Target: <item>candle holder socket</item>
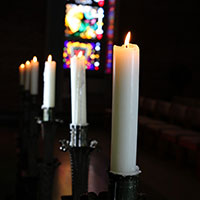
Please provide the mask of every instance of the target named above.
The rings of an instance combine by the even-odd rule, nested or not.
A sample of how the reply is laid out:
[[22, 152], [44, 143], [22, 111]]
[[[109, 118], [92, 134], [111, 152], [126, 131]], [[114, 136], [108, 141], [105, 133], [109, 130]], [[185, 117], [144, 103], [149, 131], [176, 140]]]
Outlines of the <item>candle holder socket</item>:
[[42, 117], [43, 122], [54, 122], [54, 108], [43, 108], [43, 119]]
[[109, 182], [110, 180], [109, 187], [109, 200], [137, 200], [142, 199], [140, 193], [138, 193], [139, 174], [140, 173], [139, 168], [134, 175], [122, 176], [124, 175], [115, 174], [111, 172], [109, 172]]
[[65, 140], [60, 140], [60, 150], [64, 151], [69, 151], [71, 160], [72, 182], [72, 197], [70, 196], [63, 196], [60, 198], [64, 199], [68, 199], [79, 200], [81, 195], [87, 193], [88, 191], [88, 172], [89, 166], [90, 154], [96, 147], [98, 143], [96, 140], [88, 141], [87, 139], [88, 125], [76, 125], [70, 124], [70, 141]]

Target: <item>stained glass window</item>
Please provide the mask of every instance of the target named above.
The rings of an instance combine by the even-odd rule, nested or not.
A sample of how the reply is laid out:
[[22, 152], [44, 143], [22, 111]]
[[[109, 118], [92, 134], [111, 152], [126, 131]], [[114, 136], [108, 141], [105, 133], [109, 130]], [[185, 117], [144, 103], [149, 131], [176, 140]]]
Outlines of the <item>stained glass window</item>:
[[94, 7], [86, 5], [67, 4], [66, 6], [65, 25], [66, 29], [65, 30], [65, 36], [67, 37], [71, 37], [71, 36], [80, 38], [85, 39], [102, 39], [103, 33], [103, 24], [104, 12], [103, 8]]
[[[87, 59], [86, 64], [86, 68], [90, 70], [95, 70], [97, 71], [103, 67], [101, 66], [105, 66], [105, 72], [110, 74], [112, 66], [112, 53], [114, 30], [114, 22], [115, 4], [115, 0], [107, 0], [106, 5], [104, 0], [66, 0], [65, 11], [65, 41], [64, 45], [63, 56], [64, 68], [70, 68], [70, 59], [73, 55], [78, 53], [79, 51], [83, 52]], [[104, 50], [104, 54], [102, 54], [102, 50]], [[105, 25], [105, 21], [108, 23]]]

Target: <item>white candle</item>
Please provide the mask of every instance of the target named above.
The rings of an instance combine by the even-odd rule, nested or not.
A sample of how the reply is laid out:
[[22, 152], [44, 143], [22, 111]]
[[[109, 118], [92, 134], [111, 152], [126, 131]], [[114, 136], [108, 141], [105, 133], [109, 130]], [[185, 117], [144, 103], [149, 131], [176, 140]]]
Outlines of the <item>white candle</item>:
[[137, 133], [138, 113], [138, 101], [139, 79], [139, 49], [137, 45], [133, 44], [129, 44], [130, 36], [130, 31], [126, 38], [125, 44], [121, 46], [114, 46], [113, 65], [113, 89], [112, 112], [112, 128], [111, 151], [111, 172], [122, 175], [133, 175], [138, 173], [138, 168], [136, 165]]
[[23, 64], [21, 64], [19, 68], [19, 81], [21, 86], [24, 86], [24, 82], [25, 76], [24, 78], [25, 74], [25, 65]]
[[72, 124], [77, 125], [85, 125], [87, 124], [86, 111], [86, 83], [85, 64], [85, 56], [84, 56], [81, 51], [77, 57], [76, 55], [71, 58], [71, 106], [72, 120]]
[[56, 62], [54, 61], [52, 61], [52, 56], [50, 55], [49, 54], [48, 59], [45, 63], [45, 66], [43, 76], [44, 85], [43, 98], [43, 108], [53, 108], [55, 105], [55, 88], [56, 70]]
[[34, 56], [32, 61], [31, 62], [31, 82], [30, 93], [33, 95], [37, 95], [38, 93], [38, 83], [39, 67], [39, 61], [38, 63], [37, 58], [38, 57]]
[[30, 90], [30, 77], [31, 65], [30, 61], [26, 61], [25, 66], [25, 82], [24, 86], [26, 91]]

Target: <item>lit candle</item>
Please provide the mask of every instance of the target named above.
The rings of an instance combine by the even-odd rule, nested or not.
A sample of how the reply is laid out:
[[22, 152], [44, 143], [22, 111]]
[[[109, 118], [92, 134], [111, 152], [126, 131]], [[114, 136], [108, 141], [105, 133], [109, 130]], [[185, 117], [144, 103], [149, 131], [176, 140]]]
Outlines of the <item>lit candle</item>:
[[53, 108], [55, 105], [55, 88], [56, 70], [56, 62], [54, 61], [52, 61], [52, 56], [50, 55], [49, 54], [48, 59], [45, 63], [45, 66], [43, 76], [44, 85], [43, 98], [43, 108]]
[[136, 166], [137, 136], [138, 110], [138, 101], [139, 79], [139, 49], [137, 45], [133, 44], [129, 44], [130, 36], [130, 31], [125, 40], [125, 44], [121, 46], [114, 46], [113, 65], [113, 89], [112, 112], [112, 128], [111, 151], [111, 172], [122, 175], [133, 175], [138, 173], [138, 167]]
[[24, 86], [24, 81], [25, 77], [24, 79], [25, 73], [25, 65], [23, 64], [21, 64], [19, 68], [19, 81], [21, 86]]
[[72, 124], [77, 125], [85, 125], [87, 124], [86, 113], [86, 83], [85, 64], [85, 56], [83, 55], [82, 54], [81, 50], [78, 55], [77, 57], [76, 55], [71, 58], [71, 104], [72, 120]]
[[32, 61], [31, 62], [31, 82], [30, 93], [33, 95], [37, 95], [38, 93], [38, 77], [39, 73], [38, 75], [39, 71], [39, 61], [38, 63], [37, 58], [38, 57], [34, 56]]
[[30, 61], [26, 61], [25, 66], [25, 82], [24, 86], [26, 91], [30, 90], [30, 77], [31, 65]]

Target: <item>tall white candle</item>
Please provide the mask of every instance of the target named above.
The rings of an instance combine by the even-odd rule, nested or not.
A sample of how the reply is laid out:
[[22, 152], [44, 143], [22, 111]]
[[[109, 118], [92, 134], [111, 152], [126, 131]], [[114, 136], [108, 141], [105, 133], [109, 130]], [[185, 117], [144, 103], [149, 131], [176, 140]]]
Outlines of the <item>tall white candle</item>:
[[113, 89], [112, 112], [112, 128], [111, 151], [111, 172], [122, 175], [133, 175], [138, 172], [138, 168], [136, 165], [137, 134], [138, 112], [138, 101], [139, 79], [139, 49], [137, 45], [133, 44], [129, 44], [130, 36], [130, 31], [126, 38], [124, 45], [120, 46], [114, 46], [113, 65]]
[[76, 55], [71, 58], [71, 106], [72, 120], [72, 124], [77, 125], [85, 125], [87, 124], [86, 109], [86, 83], [85, 64], [85, 56], [84, 56], [81, 51], [77, 57]]
[[39, 68], [39, 61], [38, 63], [37, 58], [38, 57], [34, 56], [32, 61], [31, 62], [31, 82], [30, 93], [33, 95], [37, 95], [38, 93], [38, 84]]
[[43, 96], [43, 108], [53, 108], [55, 105], [55, 89], [56, 71], [56, 62], [54, 61], [52, 61], [52, 56], [50, 55], [49, 54], [48, 59], [45, 63], [45, 66], [43, 76], [44, 85]]
[[31, 65], [30, 61], [26, 61], [25, 66], [25, 82], [24, 87], [26, 91], [30, 90], [30, 79]]
[[19, 81], [21, 86], [24, 86], [25, 74], [25, 65], [23, 64], [21, 64], [19, 68]]

